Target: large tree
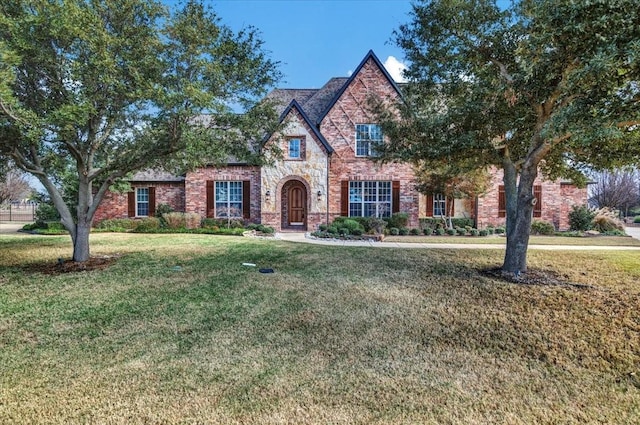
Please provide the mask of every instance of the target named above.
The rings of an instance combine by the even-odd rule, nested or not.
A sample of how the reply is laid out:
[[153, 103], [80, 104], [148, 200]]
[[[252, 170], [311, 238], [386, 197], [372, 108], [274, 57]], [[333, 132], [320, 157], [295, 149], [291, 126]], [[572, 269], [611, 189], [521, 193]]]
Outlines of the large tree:
[[[267, 57], [257, 31], [251, 28], [235, 33], [221, 23], [214, 13], [196, 1], [188, 1], [180, 10], [168, 10], [159, 2], [151, 0], [4, 0], [0, 5], [0, 156], [11, 158], [19, 168], [34, 175], [46, 189], [72, 238], [74, 261], [89, 260], [89, 234], [94, 214], [108, 187], [133, 171], [149, 167], [169, 167], [185, 170], [203, 161], [221, 162], [229, 155], [240, 158], [258, 154], [262, 137], [277, 120], [274, 110], [267, 103], [255, 103], [279, 77], [276, 64]], [[60, 191], [61, 180], [69, 181], [69, 169], [77, 187], [77, 195], [72, 203], [66, 203]], [[246, 110], [242, 115], [233, 112], [238, 109]]]
[[489, 0], [435, 0], [415, 2], [410, 21], [395, 32], [395, 39], [405, 52], [410, 65], [405, 74], [409, 81], [403, 102], [391, 108], [379, 108], [384, 131], [391, 142], [380, 148], [382, 159], [417, 162], [426, 165], [475, 158], [479, 166], [503, 169], [507, 217], [507, 245], [502, 269], [507, 272], [527, 271], [526, 257], [534, 203], [533, 184], [539, 172], [551, 179], [562, 177], [585, 183], [582, 171], [586, 165], [604, 169], [627, 163], [637, 163], [640, 157], [639, 131], [640, 117], [640, 9], [636, 0], [524, 0], [512, 2], [509, 9], [502, 10]]

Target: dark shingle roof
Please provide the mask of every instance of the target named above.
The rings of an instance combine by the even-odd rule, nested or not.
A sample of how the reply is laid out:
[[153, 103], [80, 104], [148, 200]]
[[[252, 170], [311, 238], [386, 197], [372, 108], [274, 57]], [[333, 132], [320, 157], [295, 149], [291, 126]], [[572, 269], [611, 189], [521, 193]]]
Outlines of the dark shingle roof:
[[129, 181], [136, 182], [183, 182], [186, 178], [183, 176], [177, 176], [166, 171], [160, 170], [146, 169], [148, 170], [139, 171], [135, 173]]

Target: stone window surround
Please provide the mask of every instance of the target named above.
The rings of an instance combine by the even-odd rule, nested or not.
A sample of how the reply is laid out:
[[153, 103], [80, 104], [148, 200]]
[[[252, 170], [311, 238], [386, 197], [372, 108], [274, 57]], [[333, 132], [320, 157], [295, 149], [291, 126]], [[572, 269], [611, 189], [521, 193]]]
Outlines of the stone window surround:
[[[285, 153], [285, 160], [290, 161], [301, 161], [305, 160], [306, 156], [306, 136], [291, 136], [286, 138]], [[290, 143], [294, 140], [299, 140], [299, 157], [291, 157], [290, 154], [291, 152], [290, 147]]]

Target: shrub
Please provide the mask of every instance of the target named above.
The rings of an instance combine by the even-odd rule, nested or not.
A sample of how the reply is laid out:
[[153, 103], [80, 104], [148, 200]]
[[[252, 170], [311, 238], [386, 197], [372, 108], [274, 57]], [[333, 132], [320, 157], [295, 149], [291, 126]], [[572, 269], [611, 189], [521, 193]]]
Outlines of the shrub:
[[640, 223], [640, 215], [636, 216], [635, 215], [633, 222], [636, 223]]
[[495, 233], [498, 234], [504, 234], [506, 230], [504, 226], [499, 226], [495, 228]]
[[342, 236], [348, 236], [350, 233], [349, 228], [345, 227], [342, 227], [338, 229], [338, 234]]
[[185, 214], [180, 212], [171, 212], [163, 215], [162, 219], [163, 219], [166, 228], [171, 229], [177, 229], [186, 228]]
[[196, 213], [185, 213], [185, 225], [187, 229], [195, 229], [200, 227], [201, 219], [200, 215]]
[[319, 227], [319, 231], [324, 232], [326, 232], [329, 226], [326, 224], [320, 224]]
[[407, 227], [403, 227], [399, 229], [399, 234], [403, 236], [405, 236], [409, 234], [409, 229]]
[[365, 232], [369, 233], [373, 233], [378, 235], [383, 233], [386, 226], [387, 226], [387, 222], [383, 219], [374, 217], [367, 217], [362, 223], [364, 226]]
[[541, 220], [534, 220], [531, 225], [531, 229], [530, 233], [533, 235], [555, 235], [555, 228], [553, 224], [547, 221]]
[[132, 231], [139, 233], [151, 233], [160, 229], [160, 220], [155, 217], [148, 217], [138, 221], [136, 226]]
[[602, 233], [610, 232], [615, 230], [620, 231], [624, 233], [624, 224], [618, 217], [617, 211], [606, 208], [602, 208], [594, 212], [594, 216], [592, 222], [592, 228], [597, 231]]
[[409, 232], [411, 235], [415, 235], [416, 236], [420, 234], [420, 229], [416, 228], [411, 228]]
[[174, 212], [174, 209], [169, 205], [165, 203], [162, 203], [157, 205], [155, 211], [155, 216], [160, 217], [166, 214]]
[[356, 228], [351, 231], [352, 236], [353, 235], [356, 236], [360, 236], [364, 233], [362, 229], [358, 228]]
[[451, 236], [454, 236], [456, 234], [456, 230], [454, 229], [446, 229], [446, 233]]
[[423, 233], [425, 236], [429, 236], [433, 234], [435, 230], [435, 229], [430, 228], [427, 227], [423, 228]]
[[479, 230], [474, 228], [473, 228], [469, 231], [472, 237], [473, 236], [478, 236], [479, 234]]
[[336, 226], [332, 225], [328, 227], [327, 232], [328, 233], [332, 235], [337, 235], [338, 233], [338, 228]]
[[461, 228], [459, 227], [455, 229], [457, 235], [463, 236], [467, 235], [467, 229], [465, 228]]
[[60, 220], [60, 216], [58, 212], [54, 206], [50, 204], [46, 203], [39, 204], [35, 214], [36, 221], [41, 221], [43, 222]]
[[440, 227], [436, 228], [435, 231], [434, 231], [436, 235], [441, 236], [445, 235], [446, 231], [443, 227]]
[[353, 218], [343, 217], [339, 217], [334, 220], [332, 225], [337, 227], [339, 229], [345, 229], [348, 231], [347, 235], [352, 234], [354, 230], [358, 229], [361, 235], [364, 232], [365, 228], [360, 222]]
[[481, 229], [483, 230], [479, 230], [479, 236], [485, 237], [488, 236], [489, 233], [487, 229]]
[[391, 227], [389, 230], [390, 235], [396, 236], [399, 235], [400, 231], [397, 227]]
[[386, 219], [387, 223], [388, 228], [397, 228], [399, 229], [407, 226], [408, 220], [408, 213], [403, 212], [400, 212], [392, 214], [392, 216]]
[[488, 226], [486, 229], [489, 235], [491, 235], [495, 234], [495, 228], [491, 226]]
[[451, 220], [453, 228], [460, 227], [467, 227], [472, 228], [474, 225], [473, 219], [467, 218], [452, 218]]
[[272, 234], [276, 231], [275, 230], [273, 227], [260, 225], [258, 228], [258, 230], [265, 234]]
[[595, 217], [595, 213], [589, 209], [586, 205], [576, 206], [574, 205], [568, 215], [570, 226], [570, 230], [582, 231], [586, 231], [591, 229], [593, 218]]

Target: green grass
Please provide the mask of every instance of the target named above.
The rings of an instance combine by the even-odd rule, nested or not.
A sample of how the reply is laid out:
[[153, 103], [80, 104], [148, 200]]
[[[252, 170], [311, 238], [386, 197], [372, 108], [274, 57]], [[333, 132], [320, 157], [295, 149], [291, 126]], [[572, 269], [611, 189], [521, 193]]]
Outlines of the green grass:
[[[579, 237], [545, 236], [530, 236], [529, 245], [556, 245], [579, 246], [640, 246], [640, 240], [626, 236], [601, 236]], [[461, 236], [386, 236], [384, 240], [386, 242], [430, 243], [460, 244], [506, 244], [506, 237], [498, 235], [483, 237]]]
[[[603, 252], [531, 251], [529, 258], [531, 267], [549, 269], [592, 288], [511, 285], [482, 276], [476, 269], [499, 265], [502, 253], [497, 250], [398, 250], [300, 245], [268, 240], [198, 235], [92, 234], [92, 254], [120, 257], [106, 270], [49, 276], [34, 270], [71, 254], [68, 237], [0, 236], [0, 423], [422, 423], [634, 423], [640, 415], [640, 251]], [[258, 267], [274, 267], [276, 274], [259, 274]], [[244, 261], [258, 264], [256, 268], [241, 265]]]

